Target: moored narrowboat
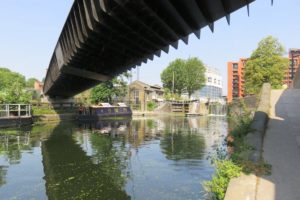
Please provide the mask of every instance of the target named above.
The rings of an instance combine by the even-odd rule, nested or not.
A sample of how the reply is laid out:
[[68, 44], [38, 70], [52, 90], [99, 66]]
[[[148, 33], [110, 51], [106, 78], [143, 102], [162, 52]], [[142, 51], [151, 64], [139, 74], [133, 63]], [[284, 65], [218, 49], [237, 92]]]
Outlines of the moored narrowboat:
[[130, 108], [130, 107], [123, 103], [119, 103], [116, 105], [111, 105], [108, 103], [100, 103], [99, 105], [86, 107], [80, 107], [79, 110], [78, 120], [98, 120], [102, 119], [106, 117], [120, 117], [118, 116], [126, 117], [130, 117], [132, 116], [132, 112]]

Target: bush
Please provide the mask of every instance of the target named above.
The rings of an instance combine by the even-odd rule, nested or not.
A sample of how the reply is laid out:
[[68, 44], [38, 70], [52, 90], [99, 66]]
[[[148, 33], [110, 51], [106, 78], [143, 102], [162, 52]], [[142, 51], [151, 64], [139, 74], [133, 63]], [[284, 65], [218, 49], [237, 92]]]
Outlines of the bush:
[[214, 164], [216, 168], [216, 172], [211, 181], [207, 181], [203, 184], [206, 191], [207, 191], [211, 194], [211, 198], [215, 200], [220, 200], [224, 199], [229, 182], [231, 178], [233, 178], [237, 177], [241, 174], [242, 170], [242, 168], [233, 163], [231, 160], [216, 160], [215, 159]]
[[149, 111], [153, 111], [157, 106], [157, 104], [155, 102], [151, 101], [147, 103], [147, 110]]
[[55, 109], [43, 107], [34, 107], [36, 106], [32, 107], [32, 114], [35, 115], [53, 114], [63, 114], [74, 113], [78, 110], [75, 108], [69, 108], [61, 109], [63, 108], [57, 109]]

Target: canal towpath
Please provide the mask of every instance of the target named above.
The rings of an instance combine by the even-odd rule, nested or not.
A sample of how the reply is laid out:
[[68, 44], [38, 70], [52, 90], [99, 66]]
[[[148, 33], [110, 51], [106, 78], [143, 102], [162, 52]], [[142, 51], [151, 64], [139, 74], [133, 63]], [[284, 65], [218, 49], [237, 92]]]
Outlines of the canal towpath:
[[272, 164], [272, 172], [270, 176], [265, 176], [257, 178], [257, 189], [256, 200], [293, 200], [300, 199], [300, 192], [299, 188], [300, 182], [300, 169], [299, 171], [300, 162], [300, 89], [289, 89], [285, 90], [271, 90], [271, 101], [270, 118], [264, 141], [263, 152], [263, 157], [267, 163]]

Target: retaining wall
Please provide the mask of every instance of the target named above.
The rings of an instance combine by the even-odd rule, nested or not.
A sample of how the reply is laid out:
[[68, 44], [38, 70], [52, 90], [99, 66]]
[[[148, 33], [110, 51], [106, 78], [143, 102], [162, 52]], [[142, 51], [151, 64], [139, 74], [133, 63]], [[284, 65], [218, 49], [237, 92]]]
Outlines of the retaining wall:
[[[254, 162], [258, 162], [262, 160], [263, 141], [267, 125], [269, 118], [270, 107], [271, 87], [272, 86], [268, 83], [263, 84], [261, 92], [257, 109], [255, 112], [251, 126], [252, 131], [245, 137], [246, 142], [250, 145], [254, 147], [254, 151], [250, 152], [248, 159]], [[231, 179], [226, 192], [225, 200], [239, 200], [244, 199], [255, 200], [257, 177], [254, 175], [243, 175], [237, 178]]]
[[71, 121], [76, 120], [77, 116], [77, 114], [46, 114], [44, 115], [37, 115], [33, 116], [33, 121], [36, 122], [43, 122], [60, 121]]
[[5, 128], [19, 126], [29, 125], [33, 123], [32, 117], [11, 117], [7, 118], [0, 118], [0, 128]]

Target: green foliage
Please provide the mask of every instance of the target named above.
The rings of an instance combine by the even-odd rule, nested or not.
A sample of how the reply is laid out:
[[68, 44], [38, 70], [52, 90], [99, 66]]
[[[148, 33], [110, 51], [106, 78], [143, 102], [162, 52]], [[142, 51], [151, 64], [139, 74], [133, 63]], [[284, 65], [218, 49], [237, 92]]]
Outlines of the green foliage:
[[91, 90], [91, 94], [90, 99], [91, 97], [91, 102], [96, 104], [100, 102], [112, 102], [112, 97], [114, 93], [114, 87], [112, 81], [107, 81], [107, 82], [99, 84], [99, 85], [95, 87]]
[[253, 152], [254, 148], [246, 142], [245, 137], [248, 133], [252, 131], [250, 126], [252, 121], [251, 115], [249, 113], [247, 114], [239, 117], [238, 122], [235, 128], [231, 131], [229, 136], [227, 140], [228, 146], [232, 147], [233, 148], [233, 152], [231, 153], [230, 158], [234, 163], [241, 167], [243, 172], [247, 174], [252, 173], [256, 174], [257, 175], [269, 175], [271, 172], [271, 165], [267, 164], [264, 160], [262, 160], [258, 162], [252, 162], [249, 158], [252, 153], [253, 155]]
[[211, 193], [212, 197], [212, 199], [216, 200], [220, 200], [224, 199], [226, 193], [227, 187], [231, 178], [233, 178], [237, 177], [241, 174], [242, 170], [242, 168], [233, 163], [231, 160], [216, 160], [215, 159], [214, 164], [216, 168], [216, 172], [211, 181], [208, 181], [204, 182], [204, 186], [205, 190]]
[[91, 89], [87, 90], [75, 96], [75, 98], [77, 103], [82, 105], [89, 106], [91, 104], [91, 100], [90, 98], [91, 94], [91, 90], [89, 90]]
[[25, 87], [25, 77], [18, 73], [10, 71], [9, 69], [5, 68], [0, 68], [0, 91], [3, 91], [10, 87], [15, 83], [17, 83], [21, 85], [23, 87]]
[[155, 102], [151, 101], [147, 103], [147, 110], [149, 111], [153, 111], [157, 106], [157, 104]]
[[171, 62], [167, 68], [161, 73], [161, 79], [164, 88], [168, 88], [172, 93], [173, 85], [173, 79], [174, 81], [174, 93], [181, 94], [184, 88], [184, 78], [183, 73], [184, 69], [183, 69], [185, 65], [185, 61], [182, 59], [176, 59], [175, 61]]
[[204, 75], [206, 70], [202, 61], [196, 58], [189, 58], [185, 63], [184, 69], [185, 87], [188, 93], [189, 97], [191, 96], [193, 92], [200, 89], [204, 86], [205, 82], [205, 75]]
[[35, 78], [28, 78], [30, 79], [26, 80], [26, 87], [29, 88], [34, 88], [34, 84], [36, 80], [37, 82], [37, 79]]
[[205, 148], [205, 141], [203, 136], [200, 136], [191, 132], [191, 130], [180, 130], [180, 128], [178, 128], [175, 132], [171, 130], [166, 129], [162, 139], [161, 138], [160, 144], [162, 151], [166, 156], [166, 158], [171, 160], [192, 159], [202, 159], [204, 154]]
[[171, 92], [168, 88], [164, 88], [164, 99], [169, 100], [182, 100], [182, 99], [180, 95], [175, 93], [174, 94], [172, 93]]
[[236, 138], [237, 137], [241, 138], [248, 134], [251, 130], [250, 125], [251, 127], [252, 118], [250, 117], [250, 113], [247, 114], [243, 116], [239, 116], [237, 126], [229, 133]]
[[251, 57], [247, 60], [245, 68], [245, 88], [247, 94], [257, 94], [262, 86], [263, 83], [269, 82], [273, 88], [282, 88], [282, 83], [284, 76], [285, 71], [289, 64], [287, 58], [282, 57], [285, 51], [283, 47], [276, 38], [271, 37], [273, 36], [268, 36], [259, 42], [257, 49], [252, 53]]
[[75, 113], [76, 111], [76, 109], [72, 108], [56, 109], [49, 108], [45, 107], [41, 107], [33, 106], [32, 109], [32, 113], [33, 115], [37, 115], [54, 114], [62, 114]]
[[39, 91], [33, 90], [31, 92], [32, 100], [37, 101], [35, 102], [40, 102], [41, 98], [41, 93]]
[[24, 87], [18, 82], [16, 82], [11, 85], [11, 86], [7, 88], [3, 91], [0, 99], [2, 99], [2, 103], [29, 103], [31, 98], [31, 96], [30, 92], [26, 92], [24, 89]]
[[29, 103], [31, 96], [32, 95], [24, 90], [25, 86], [25, 77], [18, 73], [12, 72], [8, 69], [4, 68], [0, 68], [0, 103]]
[[95, 104], [102, 102], [107, 102], [111, 103], [115, 98], [121, 98], [125, 96], [127, 91], [127, 84], [125, 80], [124, 79], [129, 77], [129, 74], [127, 73], [123, 73], [122, 75], [118, 77], [100, 84], [92, 89], [91, 91], [90, 98], [91, 102]]
[[190, 58], [186, 60], [181, 59], [177, 59], [169, 64], [169, 65], [161, 74], [161, 80], [163, 84], [163, 87], [169, 89], [167, 90], [172, 91], [173, 87], [173, 82], [174, 80], [174, 93], [176, 93], [180, 96], [183, 91], [185, 90], [188, 92], [189, 96], [195, 91], [202, 88], [204, 86], [205, 80], [205, 75], [204, 77], [205, 69], [203, 62], [197, 58]]

